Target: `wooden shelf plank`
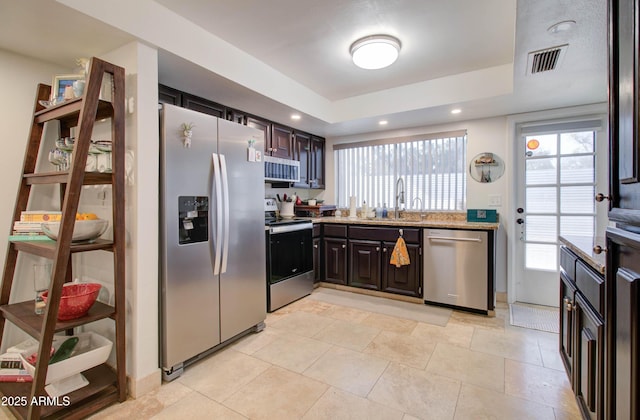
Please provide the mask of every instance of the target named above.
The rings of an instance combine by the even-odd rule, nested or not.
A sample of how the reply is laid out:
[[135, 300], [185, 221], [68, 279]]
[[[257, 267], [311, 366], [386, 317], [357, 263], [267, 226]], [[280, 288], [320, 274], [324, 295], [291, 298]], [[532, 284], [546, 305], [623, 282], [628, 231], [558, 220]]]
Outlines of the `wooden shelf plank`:
[[[83, 105], [83, 97], [81, 97], [65, 101], [60, 104], [35, 113], [34, 118], [34, 122], [39, 124], [54, 120], [60, 121], [71, 127], [77, 125], [80, 112]], [[96, 120], [98, 120], [112, 117], [113, 113], [113, 108], [111, 102], [99, 100], [96, 116]]]
[[[43, 315], [36, 315], [34, 309], [34, 301], [31, 300], [23, 302], [0, 306], [0, 310], [3, 314], [5, 318], [20, 328], [33, 337], [39, 340], [41, 333], [43, 319]], [[75, 319], [67, 321], [57, 321], [54, 331], [59, 332], [63, 331], [85, 324], [99, 320], [115, 316], [115, 308], [101, 302], [96, 301], [85, 316]]]
[[[68, 171], [57, 171], [55, 172], [47, 172], [31, 174], [26, 174], [24, 175], [27, 185], [46, 184], [66, 184], [69, 180], [69, 175]], [[96, 185], [113, 184], [113, 178], [112, 173], [108, 172], [103, 173], [97, 172], [85, 172], [83, 183], [83, 185]]]
[[[18, 241], [10, 241], [16, 250], [51, 259], [54, 258], [57, 242], [55, 241], [37, 241], [22, 240]], [[72, 244], [70, 248], [71, 253], [83, 252], [99, 250], [112, 251], [114, 246], [113, 242], [109, 240], [98, 239], [91, 243], [86, 243]]]
[[[57, 400], [58, 404], [42, 404], [41, 418], [48, 418], [73, 417], [80, 418], [118, 401], [118, 396], [116, 384], [116, 375], [112, 368], [105, 364], [101, 364], [82, 373], [90, 383], [86, 386], [68, 394], [70, 405], [65, 405], [62, 396]], [[26, 398], [27, 404], [19, 404], [9, 407], [18, 418], [26, 418], [30, 403], [31, 383], [20, 383], [0, 382], [0, 392], [6, 397], [17, 397], [12, 400], [22, 401]]]

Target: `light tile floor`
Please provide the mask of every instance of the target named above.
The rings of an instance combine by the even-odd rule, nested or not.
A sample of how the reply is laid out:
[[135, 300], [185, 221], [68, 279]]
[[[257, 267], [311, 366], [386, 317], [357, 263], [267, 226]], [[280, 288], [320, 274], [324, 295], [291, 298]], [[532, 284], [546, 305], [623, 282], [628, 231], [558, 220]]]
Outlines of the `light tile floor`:
[[580, 415], [557, 351], [557, 334], [519, 328], [509, 325], [507, 304], [499, 305], [493, 318], [454, 311], [444, 327], [304, 298], [268, 316], [264, 332], [250, 335], [188, 368], [181, 377], [140, 398], [110, 407], [94, 415], [92, 419], [305, 419], [526, 419], [580, 419]]

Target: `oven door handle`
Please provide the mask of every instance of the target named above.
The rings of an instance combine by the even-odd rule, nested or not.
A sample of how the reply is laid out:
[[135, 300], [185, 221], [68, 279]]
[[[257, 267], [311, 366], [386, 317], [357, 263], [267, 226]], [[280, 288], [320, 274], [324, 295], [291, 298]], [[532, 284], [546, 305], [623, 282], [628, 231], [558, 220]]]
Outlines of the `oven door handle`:
[[210, 206], [211, 210], [215, 212], [215, 215], [210, 216], [215, 217], [215, 221], [213, 229], [213, 238], [212, 249], [214, 261], [213, 272], [214, 276], [220, 274], [221, 255], [220, 248], [222, 244], [222, 209], [220, 167], [218, 155], [213, 152], [212, 157], [213, 172], [212, 173], [212, 189], [211, 193], [212, 199], [215, 194], [215, 210], [214, 210], [214, 206]]
[[222, 189], [223, 227], [223, 244], [221, 268], [220, 270], [221, 274], [227, 272], [227, 265], [229, 245], [229, 192], [227, 168], [225, 155], [219, 154], [221, 174]]

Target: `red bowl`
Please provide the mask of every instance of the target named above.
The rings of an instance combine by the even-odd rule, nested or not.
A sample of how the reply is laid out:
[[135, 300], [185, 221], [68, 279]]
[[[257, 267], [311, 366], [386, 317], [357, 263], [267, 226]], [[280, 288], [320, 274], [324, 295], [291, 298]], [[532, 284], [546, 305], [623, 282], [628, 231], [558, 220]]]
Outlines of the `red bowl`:
[[[63, 286], [62, 295], [57, 318], [62, 321], [74, 319], [84, 316], [95, 302], [102, 285], [95, 283], [74, 283]], [[43, 294], [43, 299], [46, 303], [48, 296], [48, 291]]]

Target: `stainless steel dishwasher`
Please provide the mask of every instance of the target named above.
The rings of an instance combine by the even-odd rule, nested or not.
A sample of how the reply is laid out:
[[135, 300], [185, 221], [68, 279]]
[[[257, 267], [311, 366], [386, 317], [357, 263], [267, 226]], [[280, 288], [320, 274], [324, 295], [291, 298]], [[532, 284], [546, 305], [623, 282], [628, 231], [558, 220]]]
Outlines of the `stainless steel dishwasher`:
[[488, 233], [484, 231], [452, 230], [445, 229], [424, 229], [423, 277], [424, 303], [437, 303], [483, 311], [488, 311], [488, 262]]

